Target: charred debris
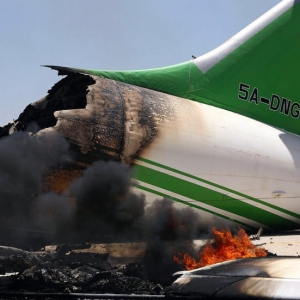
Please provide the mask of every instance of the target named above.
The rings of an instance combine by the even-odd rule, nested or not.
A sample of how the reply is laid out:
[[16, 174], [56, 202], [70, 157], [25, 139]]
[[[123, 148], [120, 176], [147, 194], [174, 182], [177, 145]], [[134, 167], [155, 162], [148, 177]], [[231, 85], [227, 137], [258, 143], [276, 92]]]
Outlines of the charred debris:
[[159, 295], [163, 293], [164, 286], [160, 284], [149, 281], [143, 265], [139, 263], [115, 264], [109, 260], [109, 253], [100, 253], [84, 252], [93, 246], [89, 244], [82, 244], [80, 245], [69, 245], [53, 246], [43, 251], [35, 252], [29, 252], [8, 247], [0, 247], [0, 253], [12, 254], [6, 257], [1, 256], [0, 261], [0, 297], [2, 292], [28, 292], [51, 293], [93, 293], [102, 294], [106, 293], [121, 294], [128, 294]]

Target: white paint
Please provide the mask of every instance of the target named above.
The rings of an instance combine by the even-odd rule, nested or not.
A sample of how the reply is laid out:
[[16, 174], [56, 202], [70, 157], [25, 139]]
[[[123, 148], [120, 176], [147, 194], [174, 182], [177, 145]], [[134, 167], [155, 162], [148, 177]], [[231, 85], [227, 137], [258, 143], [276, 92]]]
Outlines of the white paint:
[[[300, 137], [277, 129], [246, 117], [214, 107], [179, 98], [174, 98], [174, 106], [176, 119], [170, 120], [166, 119], [160, 126], [158, 135], [147, 149], [140, 155], [144, 158], [198, 177], [230, 189], [261, 200], [296, 213], [300, 215]], [[263, 204], [252, 203], [257, 207], [263, 208], [294, 221], [299, 222], [298, 219], [272, 209]], [[276, 196], [277, 191], [284, 191], [281, 195]], [[230, 195], [229, 191], [223, 194]]]

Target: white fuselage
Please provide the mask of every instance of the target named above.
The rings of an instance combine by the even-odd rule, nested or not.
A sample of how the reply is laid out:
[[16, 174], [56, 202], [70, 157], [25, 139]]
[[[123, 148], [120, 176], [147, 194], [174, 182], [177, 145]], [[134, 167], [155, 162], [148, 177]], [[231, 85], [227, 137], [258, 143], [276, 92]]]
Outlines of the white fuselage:
[[[151, 181], [140, 180], [140, 186], [145, 187], [156, 194], [161, 195], [190, 204], [208, 212], [215, 212], [222, 217], [256, 228], [262, 225], [267, 228], [288, 229], [300, 224], [300, 137], [280, 130], [237, 114], [210, 106], [179, 98], [175, 98], [174, 103], [175, 112], [173, 118], [169, 118], [160, 124], [158, 135], [142, 153], [135, 163], [139, 166], [156, 171], [164, 179], [164, 173], [168, 183], [158, 186]], [[192, 184], [187, 190], [177, 188], [178, 180]], [[176, 179], [172, 184], [172, 178]]]

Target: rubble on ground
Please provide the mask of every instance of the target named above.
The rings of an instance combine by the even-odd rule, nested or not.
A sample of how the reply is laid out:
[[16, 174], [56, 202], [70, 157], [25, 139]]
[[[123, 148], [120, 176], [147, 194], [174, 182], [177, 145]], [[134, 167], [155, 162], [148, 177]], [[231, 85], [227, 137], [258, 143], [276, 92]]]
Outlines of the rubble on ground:
[[[157, 295], [162, 294], [165, 287], [160, 284], [149, 281], [146, 277], [145, 271], [142, 263], [113, 264], [109, 259], [109, 253], [96, 253], [80, 252], [77, 246], [67, 245], [63, 245], [50, 250], [46, 250], [35, 252], [22, 251], [24, 250], [7, 252], [11, 248], [6, 246], [6, 253], [0, 257], [0, 292], [24, 292], [47, 293], [93, 293], [102, 294], [106, 293], [123, 294], [130, 294]], [[2, 255], [5, 251], [2, 249], [0, 253]]]

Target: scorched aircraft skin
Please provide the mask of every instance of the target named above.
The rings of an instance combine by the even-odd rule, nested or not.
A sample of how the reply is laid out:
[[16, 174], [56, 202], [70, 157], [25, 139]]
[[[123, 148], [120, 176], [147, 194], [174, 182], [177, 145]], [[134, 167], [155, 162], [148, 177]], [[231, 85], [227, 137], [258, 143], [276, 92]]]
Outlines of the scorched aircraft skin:
[[[300, 75], [300, 1], [285, 0], [215, 50], [188, 62], [166, 68], [138, 71], [101, 71], [49, 66], [67, 76], [54, 86], [47, 97], [28, 106], [17, 122], [19, 127], [26, 118], [37, 122], [43, 131], [54, 130], [62, 132], [78, 152], [77, 160], [86, 164], [98, 159], [111, 159], [134, 165], [138, 188], [146, 193], [149, 200], [165, 197], [200, 210], [203, 219], [211, 218], [215, 215], [231, 220], [246, 228], [291, 229], [300, 227], [300, 143], [300, 100], [298, 82]], [[87, 100], [81, 107], [64, 103], [75, 101], [73, 96], [78, 86], [82, 87], [82, 92]], [[50, 106], [58, 123], [50, 126], [43, 124], [43, 114]]]

